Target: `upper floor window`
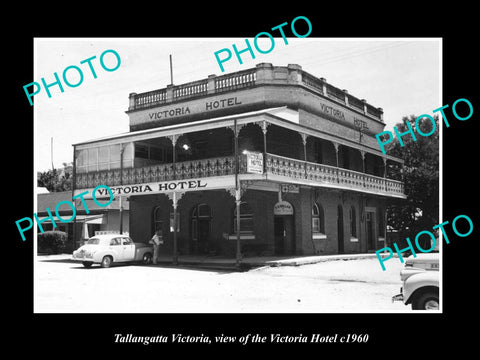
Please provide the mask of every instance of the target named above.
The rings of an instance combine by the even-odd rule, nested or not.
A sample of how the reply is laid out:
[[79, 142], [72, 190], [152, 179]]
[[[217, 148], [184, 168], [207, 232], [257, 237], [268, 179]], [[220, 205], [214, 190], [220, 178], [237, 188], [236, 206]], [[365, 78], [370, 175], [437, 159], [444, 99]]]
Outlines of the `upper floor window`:
[[94, 147], [85, 149], [76, 150], [76, 173], [84, 173], [115, 169], [119, 169], [121, 166], [120, 162], [121, 160], [121, 150], [123, 145], [123, 167], [133, 167], [134, 151], [133, 143], [126, 144], [118, 144]]

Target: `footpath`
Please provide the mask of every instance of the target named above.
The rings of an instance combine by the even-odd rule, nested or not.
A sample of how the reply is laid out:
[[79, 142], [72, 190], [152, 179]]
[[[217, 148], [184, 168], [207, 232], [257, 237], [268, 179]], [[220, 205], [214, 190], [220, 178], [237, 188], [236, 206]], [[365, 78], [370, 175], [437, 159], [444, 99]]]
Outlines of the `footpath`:
[[308, 256], [268, 256], [248, 257], [242, 258], [239, 268], [236, 264], [236, 259], [232, 258], [227, 258], [200, 256], [180, 256], [178, 259], [178, 265], [173, 265], [171, 257], [160, 257], [158, 261], [158, 265], [183, 266], [188, 266], [209, 269], [247, 271], [256, 268], [267, 267], [290, 266], [298, 266], [329, 261], [348, 260], [371, 258], [376, 258], [376, 253], [364, 253], [360, 254], [346, 254], [330, 255]]
[[[372, 258], [376, 258], [376, 253], [362, 253], [360, 254], [345, 254], [329, 255], [307, 256], [268, 256], [246, 257], [242, 258], [240, 266], [237, 266], [235, 258], [231, 258], [208, 256], [181, 255], [178, 259], [178, 264], [173, 264], [172, 256], [163, 256], [159, 257], [157, 265], [150, 264], [145, 266], [160, 266], [178, 268], [186, 267], [193, 268], [232, 271], [246, 271], [257, 268], [267, 267], [290, 266], [298, 266], [329, 261], [350, 260]], [[60, 254], [56, 255], [37, 255], [37, 261], [64, 262], [73, 262], [71, 254]]]

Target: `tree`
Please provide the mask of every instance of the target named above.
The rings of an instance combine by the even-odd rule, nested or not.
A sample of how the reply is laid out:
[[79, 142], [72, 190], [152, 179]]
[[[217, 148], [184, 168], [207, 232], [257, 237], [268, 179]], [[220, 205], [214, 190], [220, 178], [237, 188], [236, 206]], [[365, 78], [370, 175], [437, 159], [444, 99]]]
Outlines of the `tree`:
[[[411, 115], [410, 117], [403, 117], [402, 122], [396, 125], [398, 132], [402, 133], [408, 131], [407, 123], [408, 121], [414, 130], [416, 142], [410, 134], [402, 136], [403, 148], [397, 138], [391, 143], [387, 145], [387, 154], [401, 158], [405, 161], [403, 168], [403, 175], [407, 199], [393, 204], [388, 207], [388, 224], [399, 231], [400, 238], [410, 237], [412, 242], [417, 233], [423, 230], [432, 231], [432, 227], [438, 224], [439, 216], [439, 125], [438, 116], [434, 118], [435, 124], [428, 118], [422, 118], [418, 123], [421, 132], [427, 134], [433, 131], [430, 136], [421, 136], [415, 129], [416, 116]], [[427, 250], [430, 246], [425, 244], [421, 244]]]
[[72, 182], [73, 166], [63, 162], [63, 168], [49, 170], [45, 172], [37, 172], [37, 187], [45, 187], [48, 191], [53, 192], [67, 191], [72, 189]]

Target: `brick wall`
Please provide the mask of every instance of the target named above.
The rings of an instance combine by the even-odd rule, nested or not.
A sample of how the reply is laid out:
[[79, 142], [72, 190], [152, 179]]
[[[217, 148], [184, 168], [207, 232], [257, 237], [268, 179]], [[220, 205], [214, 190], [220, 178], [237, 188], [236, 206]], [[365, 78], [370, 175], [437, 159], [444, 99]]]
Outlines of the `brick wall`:
[[[285, 248], [293, 249], [291, 255], [337, 254], [339, 250], [338, 241], [338, 207], [341, 206], [343, 210], [344, 253], [354, 253], [367, 252], [365, 217], [365, 209], [373, 211], [375, 218], [375, 237], [383, 237], [383, 230], [379, 228], [379, 218], [384, 212], [384, 202], [381, 198], [347, 191], [305, 187], [300, 187], [300, 192], [283, 194], [282, 199], [291, 203], [294, 209], [294, 221], [295, 243]], [[226, 190], [190, 192], [185, 194], [178, 203], [180, 230], [177, 236], [180, 254], [193, 254], [195, 249], [191, 237], [191, 211], [199, 204], [204, 203], [210, 206], [212, 217], [210, 235], [210, 246], [212, 253], [235, 257], [236, 239], [227, 240], [226, 235], [235, 235], [233, 231], [235, 200]], [[273, 208], [278, 199], [278, 193], [273, 191], [247, 190], [241, 199], [250, 205], [254, 215], [254, 229], [255, 239], [242, 240], [242, 248], [245, 256], [274, 254], [274, 219]], [[172, 204], [165, 195], [155, 195], [133, 196], [130, 199], [130, 234], [134, 241], [148, 242], [153, 234], [153, 211], [156, 206], [161, 206], [165, 244], [161, 248], [161, 253], [171, 255], [173, 247], [173, 235], [170, 231], [170, 214], [173, 210]], [[323, 208], [326, 239], [312, 239], [312, 205], [315, 200]], [[355, 211], [356, 237], [352, 237], [350, 226], [350, 210], [353, 206]], [[383, 247], [383, 243], [376, 241], [376, 248]]]

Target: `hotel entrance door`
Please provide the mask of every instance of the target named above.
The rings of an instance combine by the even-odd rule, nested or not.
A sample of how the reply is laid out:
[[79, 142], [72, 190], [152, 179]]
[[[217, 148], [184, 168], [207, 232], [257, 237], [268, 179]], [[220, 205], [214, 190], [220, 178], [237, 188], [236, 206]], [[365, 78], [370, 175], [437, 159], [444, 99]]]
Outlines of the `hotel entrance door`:
[[199, 204], [193, 209], [191, 219], [192, 243], [192, 250], [194, 254], [207, 254], [210, 246], [209, 242], [211, 226], [211, 211], [210, 207], [206, 204]]
[[372, 251], [376, 249], [375, 238], [375, 230], [374, 232], [375, 227], [374, 218], [375, 213], [370, 211], [366, 211], [366, 225], [367, 245], [367, 249], [368, 251]]
[[274, 242], [275, 249], [274, 251], [275, 255], [290, 255], [295, 253], [295, 243], [294, 220], [294, 215], [287, 215], [285, 216], [274, 216], [274, 234], [275, 244]]

